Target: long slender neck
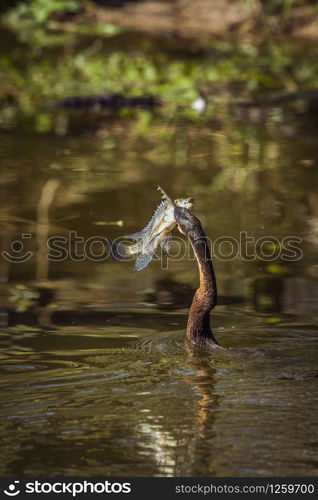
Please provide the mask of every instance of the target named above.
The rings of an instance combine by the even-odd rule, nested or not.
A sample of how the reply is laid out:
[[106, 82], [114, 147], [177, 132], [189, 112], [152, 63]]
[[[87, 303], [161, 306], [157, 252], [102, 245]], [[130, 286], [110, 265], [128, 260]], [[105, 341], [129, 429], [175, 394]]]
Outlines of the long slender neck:
[[201, 225], [194, 232], [189, 231], [188, 236], [193, 248], [198, 265], [200, 282], [199, 287], [196, 291], [190, 308], [187, 326], [187, 338], [192, 342], [196, 344], [202, 344], [206, 343], [218, 345], [212, 333], [210, 325], [210, 312], [216, 304], [217, 298], [217, 289], [215, 276], [210, 253], [204, 232]]

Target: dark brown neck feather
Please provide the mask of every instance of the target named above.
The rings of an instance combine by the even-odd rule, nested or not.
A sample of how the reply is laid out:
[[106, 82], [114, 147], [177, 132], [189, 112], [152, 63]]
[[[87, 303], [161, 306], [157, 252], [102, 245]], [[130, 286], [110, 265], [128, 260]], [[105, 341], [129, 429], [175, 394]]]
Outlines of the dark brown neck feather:
[[210, 253], [205, 234], [200, 223], [194, 230], [189, 232], [188, 236], [194, 251], [198, 263], [199, 271], [200, 284], [194, 296], [189, 313], [187, 328], [187, 338], [194, 344], [204, 346], [217, 347], [218, 344], [213, 335], [210, 325], [210, 312], [216, 304], [217, 298], [217, 289], [215, 276]]

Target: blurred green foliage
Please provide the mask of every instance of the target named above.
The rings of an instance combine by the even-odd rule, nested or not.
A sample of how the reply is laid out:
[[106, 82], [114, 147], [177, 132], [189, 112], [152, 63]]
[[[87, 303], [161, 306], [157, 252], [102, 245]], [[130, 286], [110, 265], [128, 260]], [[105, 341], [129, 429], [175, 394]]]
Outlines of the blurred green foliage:
[[285, 1], [279, 0], [262, 0], [262, 6], [265, 12], [271, 14], [278, 14], [289, 15], [293, 8], [302, 7], [308, 5], [316, 5], [316, 0], [283, 0]]
[[77, 0], [32, 0], [26, 3], [21, 2], [15, 9], [11, 10], [7, 16], [7, 22], [11, 23], [13, 26], [20, 24], [21, 28], [25, 27], [34, 26], [47, 22], [52, 14], [70, 12], [75, 12], [79, 10], [80, 6]]
[[82, 3], [77, 0], [31, 0], [28, 2], [22, 2], [8, 12], [4, 17], [4, 24], [17, 33], [19, 39], [33, 46], [44, 47], [59, 45], [66, 43], [75, 42], [77, 34], [86, 35], [112, 36], [117, 34], [122, 30], [114, 25], [104, 24], [89, 26], [85, 24], [72, 22], [65, 24], [62, 30], [59, 20], [76, 13], [80, 11], [82, 7]]
[[[0, 73], [2, 84], [0, 91], [0, 122], [10, 122], [18, 113], [35, 118], [37, 131], [42, 132], [50, 129], [53, 122], [51, 116], [56, 100], [69, 96], [82, 96], [107, 92], [121, 93], [127, 96], [152, 95], [160, 98], [163, 104], [163, 114], [170, 119], [177, 114], [191, 120], [201, 119], [196, 111], [190, 105], [204, 92], [209, 102], [204, 117], [213, 115], [217, 102], [232, 99], [236, 96], [265, 93], [275, 91], [286, 92], [315, 87], [318, 75], [318, 48], [316, 44], [306, 45], [271, 38], [258, 43], [251, 37], [244, 37], [240, 40], [206, 40], [200, 42], [196, 50], [182, 54], [173, 48], [166, 50], [159, 43], [144, 39], [133, 39], [114, 26], [108, 25], [90, 26], [75, 22], [70, 14], [78, 11], [81, 2], [74, 0], [33, 0], [27, 3], [22, 3], [7, 12], [3, 21], [16, 35], [20, 42], [15, 45], [3, 43], [0, 52]], [[140, 127], [144, 129], [149, 117], [141, 114]], [[60, 22], [64, 15], [69, 16], [66, 23]], [[122, 110], [120, 116], [131, 115]], [[297, 3], [291, 0], [287, 3], [291, 6]], [[273, 10], [276, 4], [271, 1]]]

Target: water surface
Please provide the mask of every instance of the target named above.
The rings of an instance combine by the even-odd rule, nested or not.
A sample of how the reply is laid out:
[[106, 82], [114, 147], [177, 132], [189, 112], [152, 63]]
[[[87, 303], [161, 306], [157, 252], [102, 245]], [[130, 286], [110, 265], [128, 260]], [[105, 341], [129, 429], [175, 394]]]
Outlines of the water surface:
[[[76, 116], [67, 116], [67, 126], [38, 133], [23, 121], [5, 123], [0, 134], [2, 172], [2, 249], [10, 250], [11, 241], [20, 240], [34, 255], [23, 264], [1, 259], [1, 293], [6, 304], [1, 314], [1, 475], [40, 476], [312, 476], [317, 474], [318, 420], [317, 245], [318, 241], [317, 154], [316, 125], [309, 117], [290, 115], [287, 121], [276, 119], [283, 111], [276, 107], [266, 112], [234, 112], [221, 107], [211, 120], [194, 122], [186, 119], [167, 120], [138, 112], [129, 119], [117, 116], [79, 125]], [[184, 343], [188, 308], [198, 281], [195, 261], [170, 259], [165, 267], [155, 260], [141, 273], [133, 273], [131, 262], [82, 258], [83, 242], [71, 259], [46, 262], [43, 235], [69, 237], [70, 230], [87, 239], [95, 236], [111, 238], [134, 232], [146, 224], [159, 201], [156, 185], [160, 184], [174, 197], [193, 196], [196, 201], [195, 214], [200, 218], [208, 236], [214, 240], [224, 235], [236, 239], [243, 230], [250, 237], [301, 238], [299, 260], [283, 259], [273, 245], [268, 247], [272, 260], [214, 257], [220, 299], [212, 320], [214, 335], [227, 350], [210, 354], [190, 351]]]

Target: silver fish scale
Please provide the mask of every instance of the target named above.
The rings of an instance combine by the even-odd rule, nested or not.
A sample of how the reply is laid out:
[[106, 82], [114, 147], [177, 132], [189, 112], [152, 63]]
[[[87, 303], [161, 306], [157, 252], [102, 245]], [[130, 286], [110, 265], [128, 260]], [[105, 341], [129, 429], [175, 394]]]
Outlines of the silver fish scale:
[[155, 211], [151, 219], [145, 228], [140, 231], [142, 233], [144, 233], [149, 230], [152, 225], [156, 220], [160, 218], [166, 208], [169, 203], [167, 200], [163, 200], [158, 206]]

